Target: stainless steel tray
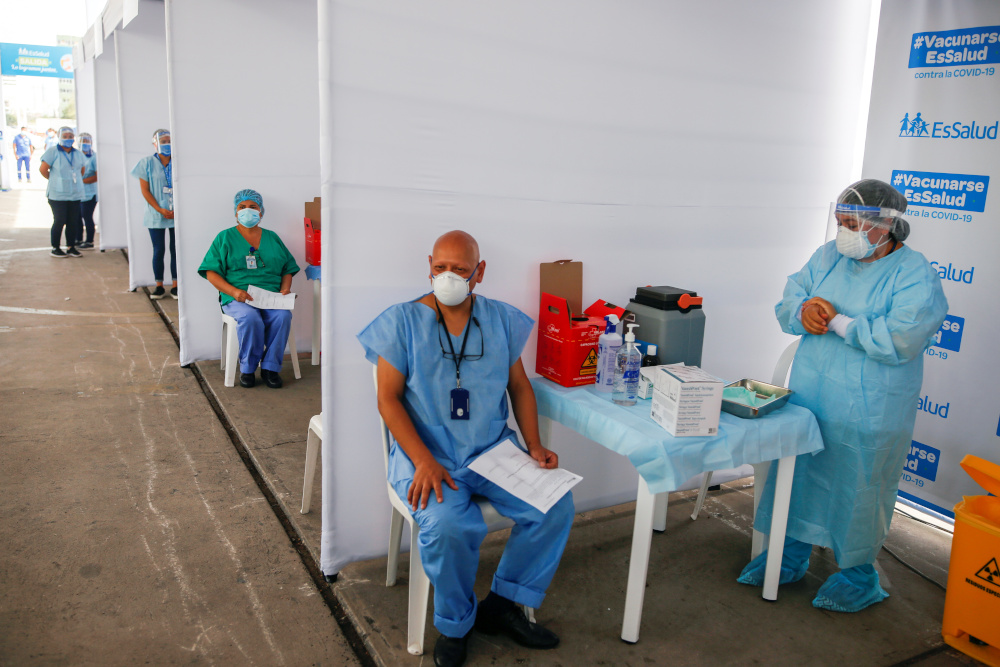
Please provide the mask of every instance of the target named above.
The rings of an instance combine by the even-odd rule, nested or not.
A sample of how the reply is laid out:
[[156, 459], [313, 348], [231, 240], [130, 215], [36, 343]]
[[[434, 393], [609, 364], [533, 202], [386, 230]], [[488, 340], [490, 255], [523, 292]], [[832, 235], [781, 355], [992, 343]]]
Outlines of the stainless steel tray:
[[786, 388], [750, 379], [744, 379], [729, 384], [725, 387], [741, 387], [766, 397], [774, 396], [775, 399], [759, 407], [752, 407], [722, 398], [722, 410], [741, 418], [752, 419], [765, 415], [783, 406], [794, 392]]

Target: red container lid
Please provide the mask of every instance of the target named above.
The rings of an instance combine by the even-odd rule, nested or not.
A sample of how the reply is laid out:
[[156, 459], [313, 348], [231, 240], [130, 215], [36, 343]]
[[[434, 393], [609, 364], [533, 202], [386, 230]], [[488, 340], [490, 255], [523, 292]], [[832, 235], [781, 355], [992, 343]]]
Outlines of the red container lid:
[[963, 468], [977, 483], [991, 494], [995, 496], [1000, 496], [1000, 466], [985, 459], [970, 454], [965, 456], [960, 463]]

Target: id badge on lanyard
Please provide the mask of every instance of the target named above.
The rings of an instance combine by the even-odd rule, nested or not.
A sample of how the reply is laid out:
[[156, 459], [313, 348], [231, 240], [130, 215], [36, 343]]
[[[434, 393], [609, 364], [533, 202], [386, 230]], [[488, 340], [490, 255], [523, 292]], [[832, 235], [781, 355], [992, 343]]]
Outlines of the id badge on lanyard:
[[459, 387], [451, 390], [450, 395], [450, 417], [454, 420], [469, 420], [469, 407], [470, 401], [469, 396], [469, 391]]
[[[66, 159], [70, 166], [70, 171], [72, 179], [74, 185], [77, 184], [78, 173], [76, 171], [73, 167], [73, 159], [67, 156], [66, 152], [59, 150], [63, 153], [63, 157]], [[69, 153], [72, 155], [72, 152]]]
[[249, 270], [253, 270], [257, 269], [257, 260], [256, 256], [252, 255], [248, 255], [245, 259], [246, 259], [246, 268]]

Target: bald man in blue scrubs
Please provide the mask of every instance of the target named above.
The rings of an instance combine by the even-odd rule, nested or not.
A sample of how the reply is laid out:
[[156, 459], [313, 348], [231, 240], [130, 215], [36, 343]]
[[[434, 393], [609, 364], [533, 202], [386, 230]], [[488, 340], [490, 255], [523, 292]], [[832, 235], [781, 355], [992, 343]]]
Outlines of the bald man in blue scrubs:
[[[444, 667], [464, 664], [467, 641], [473, 627], [487, 634], [503, 633], [525, 647], [544, 649], [556, 647], [559, 640], [554, 633], [527, 620], [519, 605], [540, 607], [565, 547], [574, 514], [571, 493], [544, 514], [467, 468], [480, 454], [508, 438], [518, 439], [508, 424], [508, 396], [528, 454], [543, 468], [558, 467], [558, 455], [540, 445], [536, 400], [519, 356], [534, 325], [528, 316], [508, 304], [471, 294], [485, 276], [486, 262], [481, 261], [477, 241], [464, 231], [452, 231], [438, 238], [428, 259], [433, 291], [413, 301], [390, 306], [358, 335], [369, 360], [377, 364], [379, 410], [393, 436], [388, 477], [399, 497], [408, 503], [418, 524], [421, 562], [434, 588], [434, 625], [441, 633], [435, 647], [435, 664]], [[515, 522], [488, 595], [480, 603], [473, 592], [480, 546], [488, 531], [472, 495], [485, 496], [500, 513]]]

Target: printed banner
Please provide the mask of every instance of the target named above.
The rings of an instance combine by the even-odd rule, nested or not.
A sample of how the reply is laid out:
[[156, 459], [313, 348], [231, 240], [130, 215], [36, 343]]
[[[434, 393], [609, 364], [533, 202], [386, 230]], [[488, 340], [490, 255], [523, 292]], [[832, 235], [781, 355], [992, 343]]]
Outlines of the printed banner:
[[7, 75], [53, 77], [69, 79], [74, 78], [72, 48], [68, 46], [48, 46], [6, 43], [0, 43], [0, 73]]
[[1000, 392], [994, 390], [1000, 367], [995, 341], [1000, 321], [1000, 274], [995, 257], [1000, 243], [1000, 203], [995, 192], [1000, 160], [1000, 3], [953, 0], [947, 3], [912, 0], [882, 0], [863, 175], [889, 181], [909, 199], [906, 215], [913, 227], [907, 245], [923, 254], [940, 277], [949, 303], [949, 314], [924, 357], [924, 377], [913, 440], [902, 472], [899, 495], [952, 518], [954, 505], [965, 495], [985, 494], [958, 464], [969, 453], [1000, 463]]

